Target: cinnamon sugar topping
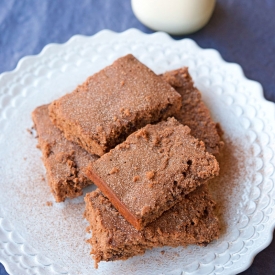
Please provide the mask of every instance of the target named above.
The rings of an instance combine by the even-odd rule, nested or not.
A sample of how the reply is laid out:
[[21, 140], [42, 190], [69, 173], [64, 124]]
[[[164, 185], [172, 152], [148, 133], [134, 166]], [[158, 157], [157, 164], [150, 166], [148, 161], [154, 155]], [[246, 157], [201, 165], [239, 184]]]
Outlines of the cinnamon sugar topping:
[[134, 182], [136, 182], [141, 179], [140, 178], [139, 176], [134, 176], [133, 179]]
[[[214, 156], [206, 152], [204, 144], [190, 135], [190, 128], [181, 124], [173, 118], [166, 120], [155, 125], [148, 125], [129, 136], [124, 143], [119, 145], [96, 161], [90, 165], [87, 171], [88, 176], [105, 194], [124, 217], [138, 229], [144, 228], [144, 226], [158, 217], [181, 199], [183, 195], [190, 192], [213, 177], [218, 175], [219, 170], [219, 166]], [[113, 167], [119, 168], [119, 174], [115, 177], [108, 176]], [[139, 184], [135, 184], [136, 176], [140, 176]], [[159, 144], [155, 147], [155, 140], [157, 136], [159, 139]], [[149, 207], [150, 211], [144, 211], [145, 206]], [[133, 202], [133, 197], [138, 197], [137, 201]], [[125, 151], [125, 145], [130, 147]], [[138, 166], [138, 171], [133, 168]], [[122, 206], [124, 210], [120, 211]], [[116, 194], [114, 198], [112, 194]]]
[[113, 167], [111, 171], [110, 170], [110, 174], [114, 174], [119, 172], [119, 169], [117, 167]]
[[[126, 55], [105, 68], [99, 72], [91, 76], [81, 85], [77, 87], [75, 91], [62, 97], [51, 104], [49, 108], [51, 118], [54, 124], [63, 131], [67, 139], [72, 141], [78, 144], [89, 152], [100, 156], [107, 152], [118, 144], [125, 140], [128, 135], [150, 123], [155, 123], [170, 116], [174, 116], [180, 112], [181, 104], [181, 97], [169, 84], [140, 62], [132, 55]], [[145, 100], [148, 96], [153, 99], [149, 101]]]
[[154, 171], [149, 171], [145, 173], [147, 174], [146, 175], [147, 179], [151, 180], [154, 176], [155, 172], [154, 174]]

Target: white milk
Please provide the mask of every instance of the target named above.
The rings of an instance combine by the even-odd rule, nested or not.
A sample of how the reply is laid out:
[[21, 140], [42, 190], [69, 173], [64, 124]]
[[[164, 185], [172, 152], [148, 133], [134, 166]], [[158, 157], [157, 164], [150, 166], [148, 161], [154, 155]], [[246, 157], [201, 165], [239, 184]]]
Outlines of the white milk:
[[209, 20], [213, 12], [215, 5], [216, 0], [132, 0], [132, 8], [134, 13], [139, 20], [145, 25], [154, 30], [161, 31], [176, 35], [186, 34], [194, 32], [198, 30], [204, 26]]

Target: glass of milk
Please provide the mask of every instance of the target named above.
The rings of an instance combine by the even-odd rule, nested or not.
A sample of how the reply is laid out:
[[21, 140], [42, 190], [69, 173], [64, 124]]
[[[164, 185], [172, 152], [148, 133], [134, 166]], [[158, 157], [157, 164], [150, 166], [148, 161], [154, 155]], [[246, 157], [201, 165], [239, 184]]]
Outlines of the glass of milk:
[[213, 12], [215, 6], [216, 0], [132, 0], [132, 8], [134, 13], [139, 20], [145, 25], [153, 30], [162, 31], [175, 35], [179, 35], [191, 33], [196, 31], [203, 27], [209, 20]]

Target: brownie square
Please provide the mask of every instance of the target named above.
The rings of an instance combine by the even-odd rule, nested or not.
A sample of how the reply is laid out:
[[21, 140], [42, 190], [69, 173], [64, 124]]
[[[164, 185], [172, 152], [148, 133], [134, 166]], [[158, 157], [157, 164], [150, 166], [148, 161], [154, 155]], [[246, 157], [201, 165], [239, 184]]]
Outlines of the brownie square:
[[163, 213], [163, 215], [143, 229], [142, 231], [138, 231], [121, 216], [111, 203], [98, 189], [91, 193], [85, 195], [86, 209], [84, 214], [90, 225], [87, 230], [92, 232], [92, 238], [88, 240], [92, 247], [92, 252], [96, 267], [100, 261], [104, 261], [125, 260], [134, 256], [143, 254], [145, 250], [163, 246], [185, 246], [191, 244], [205, 245], [219, 237], [219, 222], [214, 212], [214, 203], [210, 197], [206, 184], [187, 195], [183, 200], [167, 211]]
[[224, 144], [221, 138], [223, 133], [219, 124], [214, 122], [211, 117], [210, 111], [202, 100], [200, 91], [195, 87], [192, 79], [188, 71], [187, 67], [176, 70], [167, 72], [162, 75], [163, 79], [169, 83], [182, 97], [182, 109], [180, 113], [176, 115], [177, 120], [183, 124], [188, 126], [191, 130], [192, 135], [205, 143], [206, 149], [208, 152], [214, 155], [219, 155], [220, 151]]
[[54, 196], [56, 201], [59, 202], [63, 201], [67, 198], [73, 198], [82, 195], [82, 189], [86, 186], [93, 183], [86, 177], [84, 171], [86, 166], [97, 159], [99, 158], [88, 153], [78, 145], [66, 140], [60, 130], [53, 125], [49, 117], [48, 109], [48, 105], [44, 105], [35, 109], [32, 114], [33, 121], [38, 135], [38, 146], [41, 150], [43, 155], [43, 161], [46, 168], [48, 183]]
[[165, 81], [136, 59], [133, 55], [130, 54], [117, 60], [111, 65], [90, 77], [81, 85], [76, 88], [72, 93], [66, 95], [52, 103], [49, 108], [50, 112], [50, 116], [54, 124], [64, 132], [66, 138], [77, 143], [89, 152], [100, 156], [126, 139], [128, 135], [141, 128], [149, 123], [154, 123], [170, 116], [174, 116], [179, 114], [181, 106], [181, 96]]
[[87, 170], [87, 175], [100, 189], [127, 221], [131, 223], [136, 229], [140, 230], [146, 225], [156, 219], [165, 211], [169, 209], [182, 199], [182, 196], [189, 193], [202, 184], [204, 184], [210, 179], [218, 175], [219, 170], [219, 166], [214, 156], [205, 151], [205, 147], [203, 142], [198, 140], [190, 135], [190, 128], [181, 124], [173, 118], [168, 118], [168, 121], [163, 121], [155, 125], [148, 125], [129, 136], [126, 141], [116, 147], [96, 161], [90, 164]]

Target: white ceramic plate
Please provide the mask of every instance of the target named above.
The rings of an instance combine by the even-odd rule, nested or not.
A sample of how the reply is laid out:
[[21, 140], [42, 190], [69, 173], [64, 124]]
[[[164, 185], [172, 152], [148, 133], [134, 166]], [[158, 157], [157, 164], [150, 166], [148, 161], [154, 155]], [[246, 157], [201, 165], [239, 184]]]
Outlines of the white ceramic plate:
[[[265, 100], [260, 84], [246, 79], [239, 65], [224, 62], [216, 50], [208, 49], [201, 49], [190, 39], [175, 41], [163, 33], [147, 35], [135, 30], [129, 30], [120, 34], [109, 31], [103, 31], [92, 37], [75, 36], [63, 45], [48, 45], [39, 55], [23, 58], [14, 71], [2, 74], [0, 78], [0, 243], [0, 259], [9, 273], [14, 275], [29, 274], [87, 274], [235, 274], [244, 270], [251, 264], [254, 256], [271, 242], [275, 221], [274, 155], [275, 149], [274, 125], [275, 111], [274, 104]], [[106, 263], [100, 263], [98, 271], [94, 269], [92, 260], [89, 254], [90, 246], [84, 241], [87, 237], [85, 232], [86, 222], [82, 217], [84, 206], [83, 197], [50, 206], [45, 205], [47, 201], [54, 202], [44, 179], [45, 174], [40, 151], [35, 148], [37, 140], [25, 130], [32, 126], [31, 113], [35, 107], [51, 101], [72, 90], [89, 76], [127, 53], [132, 53], [141, 61], [158, 73], [184, 66], [188, 66], [196, 84], [202, 92], [204, 100], [211, 110], [215, 120], [220, 122], [224, 130], [226, 146], [221, 164], [221, 176], [211, 184], [213, 195], [218, 203], [222, 227], [222, 233], [220, 239], [205, 247], [194, 246], [174, 248], [166, 247], [148, 251], [142, 256], [135, 257], [129, 260]]]

